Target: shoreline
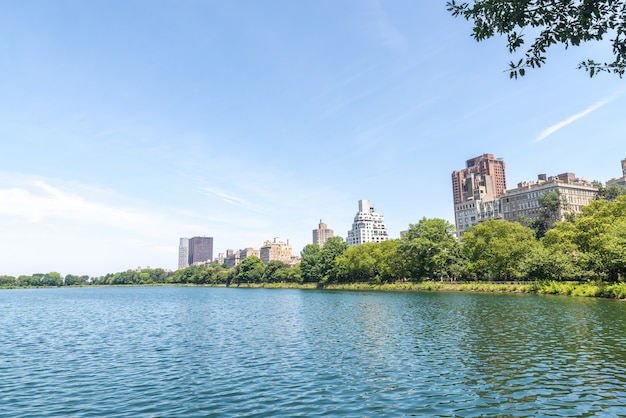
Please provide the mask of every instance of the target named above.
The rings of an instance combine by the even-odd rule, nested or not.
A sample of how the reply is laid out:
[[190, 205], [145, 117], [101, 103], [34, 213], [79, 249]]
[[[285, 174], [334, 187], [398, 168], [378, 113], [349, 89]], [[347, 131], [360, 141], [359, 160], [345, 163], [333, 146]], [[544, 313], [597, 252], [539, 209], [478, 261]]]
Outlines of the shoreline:
[[321, 290], [356, 291], [420, 292], [464, 292], [487, 293], [509, 293], [599, 298], [626, 301], [626, 283], [554, 281], [514, 282], [496, 282], [478, 281], [472, 282], [425, 281], [421, 282], [401, 282], [377, 284], [373, 283], [332, 283], [322, 285], [318, 283], [291, 283], [287, 282], [271, 283], [243, 283], [227, 285], [223, 284], [162, 283], [103, 285], [51, 286], [0, 287], [0, 290], [19, 289], [83, 288], [116, 287], [160, 287], [165, 286], [188, 287], [228, 287], [237, 288]]

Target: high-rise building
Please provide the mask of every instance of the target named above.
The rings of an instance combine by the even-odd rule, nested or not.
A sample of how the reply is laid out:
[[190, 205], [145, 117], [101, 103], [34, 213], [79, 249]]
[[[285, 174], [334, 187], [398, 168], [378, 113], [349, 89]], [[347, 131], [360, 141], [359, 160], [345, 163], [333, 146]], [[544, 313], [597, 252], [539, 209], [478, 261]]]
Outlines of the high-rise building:
[[483, 155], [470, 159], [466, 161], [466, 168], [452, 173], [452, 180], [454, 204], [465, 202], [469, 200], [478, 200], [484, 197], [497, 197], [504, 193], [506, 189], [505, 162], [500, 158], [495, 159], [493, 154], [483, 154]]
[[207, 263], [213, 260], [213, 237], [194, 237], [189, 239], [189, 245], [188, 264], [192, 265], [196, 263]]
[[260, 259], [266, 264], [273, 260], [278, 260], [288, 264], [291, 263], [292, 257], [292, 248], [288, 239], [285, 243], [278, 238], [274, 238], [273, 241], [265, 241], [263, 246], [259, 250]]
[[179, 245], [179, 255], [178, 268], [181, 269], [185, 268], [189, 266], [189, 259], [188, 261], [189, 253], [189, 239], [187, 238], [180, 238]]
[[348, 233], [347, 242], [348, 246], [357, 245], [369, 242], [381, 242], [389, 239], [388, 233], [383, 216], [375, 211], [371, 205], [369, 200], [359, 200], [359, 210], [355, 216], [352, 228]]
[[500, 158], [495, 159], [493, 154], [484, 154], [466, 161], [466, 168], [452, 173], [452, 181], [455, 216], [455, 224], [460, 234], [469, 227], [485, 220], [502, 218], [499, 198], [506, 190], [505, 162]]
[[322, 248], [327, 239], [334, 236], [334, 233], [332, 229], [328, 229], [326, 224], [320, 219], [319, 228], [312, 231], [313, 239], [313, 243], [318, 244], [320, 248]]

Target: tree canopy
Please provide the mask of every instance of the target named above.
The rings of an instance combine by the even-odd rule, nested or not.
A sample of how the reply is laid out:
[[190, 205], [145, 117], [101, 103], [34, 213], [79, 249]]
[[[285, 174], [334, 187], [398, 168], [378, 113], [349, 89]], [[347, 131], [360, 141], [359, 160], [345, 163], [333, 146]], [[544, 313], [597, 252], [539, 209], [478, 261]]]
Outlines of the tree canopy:
[[591, 59], [581, 62], [578, 67], [586, 70], [591, 77], [600, 72], [614, 73], [622, 77], [626, 69], [626, 0], [478, 0], [471, 2], [460, 2], [449, 0], [446, 6], [453, 16], [461, 16], [474, 24], [472, 37], [479, 42], [497, 35], [506, 36], [509, 52], [514, 53], [525, 44], [525, 31], [535, 34], [535, 38], [520, 60], [509, 62], [510, 78], [524, 77], [526, 69], [540, 67], [546, 62], [546, 49], [556, 44], [562, 44], [566, 48], [590, 41], [599, 41], [611, 36], [613, 62], [597, 62]]

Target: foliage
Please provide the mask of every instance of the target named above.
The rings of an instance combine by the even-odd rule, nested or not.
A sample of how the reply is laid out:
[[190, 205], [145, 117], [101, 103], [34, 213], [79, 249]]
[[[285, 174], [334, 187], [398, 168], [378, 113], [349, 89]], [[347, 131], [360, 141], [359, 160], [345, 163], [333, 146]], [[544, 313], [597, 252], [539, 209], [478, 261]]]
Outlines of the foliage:
[[617, 197], [622, 195], [626, 195], [626, 187], [622, 186], [618, 184], [612, 184], [607, 186], [602, 183], [603, 182], [596, 181], [592, 182], [597, 189], [596, 198], [598, 200], [603, 200], [614, 201]]
[[423, 218], [416, 224], [409, 225], [409, 229], [400, 241], [399, 250], [401, 257], [405, 262], [405, 274], [414, 281], [418, 281], [427, 278], [431, 280], [435, 278], [456, 278], [461, 274], [464, 263], [458, 242], [455, 237], [455, 227], [447, 221], [438, 218], [430, 219]]
[[265, 267], [261, 281], [264, 283], [295, 282], [299, 282], [300, 280], [299, 268], [293, 268], [284, 262], [277, 260], [271, 260]]
[[235, 268], [234, 279], [234, 283], [238, 284], [243, 282], [248, 283], [260, 283], [266, 267], [259, 257], [254, 256], [250, 256], [241, 261]]
[[538, 198], [538, 202], [540, 207], [538, 217], [533, 219], [529, 219], [525, 222], [520, 222], [534, 230], [538, 239], [542, 238], [546, 233], [549, 230], [565, 215], [570, 208], [569, 204], [564, 196], [557, 190], [542, 193]]
[[465, 251], [469, 260], [468, 271], [477, 278], [493, 280], [510, 280], [524, 277], [525, 273], [523, 269], [525, 258], [536, 252], [537, 243], [534, 232], [529, 228], [517, 223], [500, 220], [489, 220], [472, 227], [463, 234], [462, 239]]
[[336, 266], [338, 274], [338, 282], [343, 283], [368, 282], [373, 283], [387, 283], [395, 281], [401, 278], [401, 260], [398, 251], [398, 240], [388, 240], [378, 243], [367, 243], [360, 245], [351, 246], [343, 253], [336, 258]]
[[319, 282], [321, 278], [319, 267], [321, 254], [321, 250], [318, 244], [307, 244], [301, 252], [301, 259], [300, 266], [302, 281], [306, 283], [309, 282]]
[[601, 71], [617, 74], [621, 77], [626, 69], [626, 0], [614, 0], [478, 0], [458, 3], [453, 0], [447, 2], [447, 8], [455, 17], [460, 16], [474, 23], [472, 37], [479, 42], [497, 35], [506, 36], [509, 52], [514, 53], [525, 44], [525, 33], [537, 34], [535, 39], [519, 61], [511, 61], [509, 67], [511, 79], [525, 75], [525, 69], [540, 67], [546, 62], [546, 51], [551, 45], [562, 44], [566, 48], [590, 41], [599, 41], [608, 36], [612, 36], [613, 61], [608, 63], [600, 63], [590, 59], [580, 63], [578, 68], [583, 68], [592, 76]]
[[339, 279], [338, 269], [335, 260], [348, 249], [347, 244], [341, 237], [330, 237], [325, 243], [323, 247], [321, 248], [319, 257], [317, 271], [320, 282], [335, 282]]

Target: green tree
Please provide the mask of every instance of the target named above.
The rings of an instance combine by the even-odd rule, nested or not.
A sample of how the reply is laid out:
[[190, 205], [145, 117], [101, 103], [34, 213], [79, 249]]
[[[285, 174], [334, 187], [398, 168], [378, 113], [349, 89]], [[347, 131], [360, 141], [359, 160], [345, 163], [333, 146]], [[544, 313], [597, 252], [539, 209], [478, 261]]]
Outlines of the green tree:
[[346, 251], [347, 247], [347, 243], [340, 237], [330, 237], [325, 243], [322, 249], [321, 248], [318, 264], [318, 272], [321, 282], [334, 282], [338, 280], [338, 271], [336, 266], [335, 259]]
[[471, 274], [478, 278], [485, 278], [493, 280], [511, 280], [525, 277], [526, 273], [523, 269], [525, 259], [535, 253], [536, 248], [539, 244], [536, 240], [533, 230], [518, 223], [501, 220], [488, 220], [469, 228], [463, 235], [461, 239], [469, 261], [468, 269]]
[[287, 270], [289, 269], [289, 265], [279, 260], [270, 260], [265, 267], [261, 281], [265, 283], [284, 282], [288, 276]]
[[599, 41], [608, 36], [612, 36], [613, 61], [608, 63], [599, 63], [589, 59], [579, 64], [578, 68], [583, 68], [592, 76], [601, 71], [618, 74], [621, 78], [626, 68], [626, 0], [477, 0], [470, 2], [447, 1], [447, 9], [455, 16], [460, 16], [473, 23], [472, 37], [479, 42], [497, 35], [506, 36], [509, 52], [514, 53], [525, 44], [526, 32], [537, 36], [519, 61], [510, 61], [510, 78], [524, 77], [525, 69], [539, 67], [545, 63], [547, 50], [551, 45], [562, 44], [566, 48], [590, 41]]
[[411, 224], [407, 232], [400, 240], [399, 251], [404, 261], [407, 275], [413, 280], [420, 280], [426, 277], [430, 279], [438, 278], [442, 280], [446, 277], [455, 277], [459, 272], [458, 268], [451, 267], [460, 261], [458, 247], [458, 242], [455, 236], [456, 230], [452, 224], [445, 220], [436, 218], [432, 219], [423, 218], [416, 224]]
[[398, 240], [388, 240], [378, 243], [368, 243], [352, 246], [347, 249], [335, 259], [336, 270], [337, 274], [337, 280], [341, 282], [365, 282], [376, 283], [393, 282], [399, 279], [402, 273], [401, 259], [398, 253]]
[[251, 256], [246, 258], [235, 267], [234, 283], [238, 284], [243, 282], [248, 283], [260, 283], [265, 269], [265, 265], [258, 256]]
[[595, 273], [598, 279], [618, 280], [624, 276], [624, 269], [619, 253], [626, 251], [623, 240], [623, 225], [626, 218], [626, 194], [618, 197], [614, 201], [602, 200], [595, 200], [581, 209], [582, 213], [576, 218], [575, 227], [574, 241], [580, 248], [586, 269]]
[[564, 195], [563, 195], [557, 190], [542, 193], [538, 198], [540, 208], [538, 217], [533, 219], [528, 219], [525, 221], [519, 221], [524, 225], [532, 228], [535, 232], [538, 239], [542, 238], [555, 224], [568, 214], [570, 207]]
[[616, 184], [612, 184], [607, 186], [603, 183], [598, 181], [594, 181], [593, 184], [598, 189], [596, 193], [596, 200], [603, 200], [614, 201], [617, 197], [622, 195], [626, 195], [626, 187]]
[[541, 238], [540, 243], [545, 251], [541, 254], [537, 255], [532, 255], [532, 261], [529, 267], [531, 278], [541, 279], [564, 280], [574, 280], [589, 277], [589, 273], [584, 270], [582, 262], [582, 253], [575, 241], [576, 233], [576, 228], [573, 222], [557, 222], [553, 228], [546, 232], [545, 236]]
[[0, 287], [13, 287], [17, 285], [17, 280], [15, 277], [7, 275], [4, 275], [0, 276]]
[[321, 250], [318, 244], [307, 244], [301, 252], [300, 270], [302, 281], [305, 282], [318, 282], [321, 280], [320, 267]]

